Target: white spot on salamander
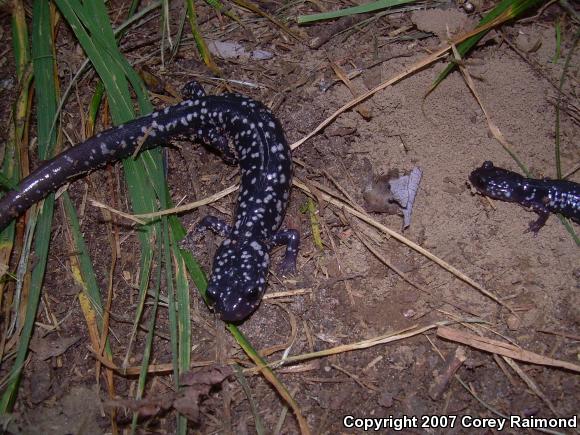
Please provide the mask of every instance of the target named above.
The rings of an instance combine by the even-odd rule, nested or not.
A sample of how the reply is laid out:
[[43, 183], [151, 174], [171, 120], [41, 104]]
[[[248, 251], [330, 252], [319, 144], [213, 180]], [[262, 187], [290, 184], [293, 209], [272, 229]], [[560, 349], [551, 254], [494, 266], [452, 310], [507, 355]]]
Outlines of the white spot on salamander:
[[112, 154], [108, 147], [106, 143], [102, 142], [100, 145], [101, 154], [103, 155]]

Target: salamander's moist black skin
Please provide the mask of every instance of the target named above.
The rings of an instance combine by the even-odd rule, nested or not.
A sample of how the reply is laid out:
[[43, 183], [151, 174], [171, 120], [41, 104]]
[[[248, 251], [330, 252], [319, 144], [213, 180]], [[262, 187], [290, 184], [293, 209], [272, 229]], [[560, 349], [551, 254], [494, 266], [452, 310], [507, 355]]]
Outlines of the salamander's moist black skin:
[[580, 184], [564, 180], [538, 179], [527, 178], [517, 173], [494, 166], [492, 162], [486, 160], [480, 168], [474, 170], [469, 177], [470, 182], [480, 193], [495, 199], [517, 203], [538, 213], [540, 218], [530, 223], [529, 230], [535, 234], [542, 228], [551, 213], [559, 213], [580, 224]]
[[239, 163], [241, 171], [241, 184], [233, 227], [213, 217], [204, 218], [199, 228], [211, 228], [226, 237], [215, 256], [212, 273], [207, 291], [222, 319], [231, 322], [240, 322], [249, 316], [258, 306], [264, 293], [270, 260], [268, 251], [275, 245], [287, 244], [286, 255], [281, 268], [290, 273], [295, 267], [299, 238], [295, 230], [279, 231], [286, 211], [290, 194], [292, 170], [291, 152], [280, 124], [272, 112], [259, 102], [237, 94], [206, 96], [203, 90], [195, 81], [185, 86], [183, 92], [187, 99], [180, 103], [103, 132], [47, 161], [24, 179], [15, 190], [9, 192], [0, 199], [0, 230], [5, 228], [11, 221], [25, 212], [28, 208], [65, 184], [107, 164], [130, 156], [138, 149], [144, 150], [162, 145], [169, 139], [180, 136], [196, 141], [201, 141], [221, 152], [226, 163]]

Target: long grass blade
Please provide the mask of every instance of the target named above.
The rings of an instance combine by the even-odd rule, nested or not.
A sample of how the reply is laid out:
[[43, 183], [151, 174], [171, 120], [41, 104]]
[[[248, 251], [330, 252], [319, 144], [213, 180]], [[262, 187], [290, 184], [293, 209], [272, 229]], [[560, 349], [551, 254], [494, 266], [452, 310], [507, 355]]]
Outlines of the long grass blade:
[[[37, 101], [39, 108], [37, 118], [38, 144], [38, 154], [41, 159], [48, 159], [54, 151], [56, 143], [56, 135], [51, 132], [51, 121], [56, 110], [58, 98], [54, 75], [55, 67], [50, 4], [42, 0], [35, 0], [33, 7], [32, 41], [33, 63]], [[54, 194], [50, 194], [43, 202], [36, 226], [36, 237], [34, 243], [37, 262], [32, 272], [26, 310], [15, 360], [9, 376], [10, 380], [0, 402], [0, 412], [5, 413], [12, 409], [16, 397], [22, 369], [28, 352], [28, 348], [40, 299], [40, 293], [46, 268], [54, 204]]]
[[398, 6], [405, 4], [418, 2], [416, 0], [382, 0], [374, 2], [346, 8], [335, 11], [324, 12], [315, 14], [297, 16], [297, 24], [304, 24], [338, 18], [357, 14], [368, 13], [378, 11], [386, 8]]
[[[486, 29], [462, 42], [457, 44], [456, 48], [462, 58], [489, 32], [490, 28], [485, 25], [492, 23], [497, 26], [505, 22], [518, 17], [527, 11], [539, 4], [542, 0], [502, 0], [487, 14], [480, 21], [475, 29], [486, 26]], [[450, 63], [438, 76], [427, 93], [428, 94], [433, 91], [455, 67], [456, 63]]]
[[193, 37], [197, 48], [203, 61], [214, 74], [220, 75], [219, 67], [215, 64], [204, 38], [201, 33], [197, 20], [197, 15], [195, 5], [193, 0], [186, 0], [187, 11], [188, 19]]
[[[190, 370], [191, 356], [191, 338], [190, 295], [188, 279], [186, 273], [185, 259], [180, 254], [180, 250], [176, 245], [172, 243], [172, 253], [175, 264], [175, 287], [177, 303], [178, 346], [178, 361], [179, 373], [183, 373]], [[172, 235], [179, 240], [184, 237], [185, 233], [184, 229], [176, 218], [174, 216], [167, 218], [172, 229]], [[187, 421], [184, 416], [179, 416], [178, 421], [178, 433], [185, 435], [187, 432]], [[168, 274], [168, 280], [172, 277], [169, 269]], [[198, 268], [200, 267], [194, 262]]]
[[[145, 347], [143, 353], [143, 357], [141, 365], [141, 370], [139, 376], [136, 397], [137, 400], [142, 399], [146, 384], [155, 331], [155, 326], [157, 315], [157, 311], [159, 303], [160, 290], [162, 273], [162, 264], [160, 261], [157, 266], [157, 272], [155, 280], [155, 286], [153, 302], [151, 309], [151, 316], [148, 328]], [[131, 428], [131, 433], [135, 433], [138, 420], [138, 413], [134, 413]], [[162, 247], [162, 240], [159, 238], [157, 245], [157, 251], [160, 252]], [[171, 263], [166, 263], [165, 268], [171, 268]]]
[[292, 409], [298, 422], [300, 429], [302, 435], [311, 434], [307, 423], [303, 416], [299, 406], [290, 393], [277, 377], [260, 355], [254, 349], [246, 338], [236, 326], [232, 324], [227, 324], [227, 328], [246, 353], [258, 367], [258, 369], [261, 373], [271, 384]]
[[[559, 83], [558, 95], [556, 107], [555, 132], [555, 163], [557, 178], [562, 179], [562, 171], [560, 153], [560, 111], [563, 87], [573, 54], [577, 46], [580, 39], [580, 28], [574, 36], [574, 39], [571, 47], [566, 57]], [[558, 214], [558, 217], [568, 232], [572, 237], [577, 245], [580, 246], [580, 238], [576, 233], [569, 220]]]
[[[28, 122], [28, 115], [30, 110], [29, 97], [29, 91], [32, 80], [32, 72], [30, 62], [28, 27], [26, 22], [24, 6], [21, 1], [14, 1], [12, 11], [12, 32], [13, 48], [19, 85], [19, 91], [12, 115], [9, 138], [4, 147], [4, 154], [1, 168], [2, 176], [2, 185], [9, 189], [18, 184], [20, 163], [19, 150], [28, 148], [27, 140]], [[14, 245], [15, 229], [15, 221], [0, 233], [0, 265], [7, 265]], [[6, 283], [3, 279], [0, 283], [0, 304], [4, 299], [4, 291], [6, 287]], [[0, 269], [0, 278], [8, 270]]]
[[[101, 2], [93, 2], [81, 5], [77, 0], [56, 0], [59, 8], [71, 26], [98, 73], [106, 89], [114, 122], [118, 124], [127, 120], [134, 116], [128, 87], [129, 83], [137, 95], [139, 106], [143, 114], [151, 111], [152, 107], [147, 98], [144, 87], [139, 77], [119, 51], [105, 9]], [[123, 163], [133, 210], [138, 213], [148, 213], [158, 209], [158, 201], [164, 207], [170, 207], [171, 203], [164, 177], [161, 153], [159, 149], [141, 153], [137, 159], [126, 159]], [[176, 366], [178, 374], [189, 369], [190, 334], [189, 305], [189, 290], [184, 266], [176, 244], [171, 246], [171, 256], [175, 262], [177, 298], [178, 316], [172, 322], [177, 334], [172, 334], [172, 347], [177, 358]], [[163, 237], [159, 220], [156, 224], [142, 227], [138, 233], [141, 245], [140, 278], [140, 292], [133, 330], [125, 360], [128, 359], [142, 314], [147, 294], [147, 289], [153, 257], [150, 241], [163, 239], [166, 244], [169, 237]], [[169, 218], [172, 240], [178, 240], [183, 237], [185, 231], [177, 219]], [[167, 265], [167, 288], [172, 289], [173, 283], [172, 268]], [[187, 428], [185, 420], [181, 417], [178, 421], [178, 433], [184, 433]], [[174, 379], [178, 388], [178, 375]], [[114, 104], [122, 99], [122, 104]]]
[[63, 192], [62, 199], [69, 226], [71, 233], [71, 252], [75, 252], [76, 261], [78, 264], [78, 273], [73, 272], [73, 276], [78, 277], [77, 282], [83, 289], [91, 303], [91, 309], [94, 313], [95, 317], [99, 319], [98, 330], [94, 332], [98, 340], [92, 343], [93, 348], [98, 349], [99, 345], [98, 337], [102, 331], [102, 327], [103, 307], [101, 295], [87, 247], [82, 236], [79, 220], [68, 192]]

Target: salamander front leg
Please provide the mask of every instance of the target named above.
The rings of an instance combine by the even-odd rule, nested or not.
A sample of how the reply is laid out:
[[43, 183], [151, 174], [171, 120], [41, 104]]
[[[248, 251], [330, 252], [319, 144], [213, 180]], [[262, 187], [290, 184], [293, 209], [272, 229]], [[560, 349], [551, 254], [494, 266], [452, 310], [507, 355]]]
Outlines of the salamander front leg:
[[180, 248], [194, 252], [196, 249], [196, 245], [201, 239], [203, 232], [208, 229], [212, 230], [215, 233], [225, 237], [229, 235], [232, 229], [230, 225], [218, 218], [210, 215], [211, 216], [206, 216], [198, 222], [194, 229], [188, 233], [184, 239], [180, 243]]
[[220, 219], [215, 216], [208, 215], [203, 218], [196, 226], [196, 232], [200, 233], [208, 229], [212, 230], [215, 233], [224, 237], [228, 236], [232, 231], [232, 227], [224, 221]]
[[300, 236], [298, 230], [285, 230], [277, 232], [272, 238], [272, 242], [274, 246], [286, 245], [286, 251], [283, 260], [279, 267], [279, 270], [282, 275], [288, 275], [296, 273], [296, 264], [300, 240]]
[[228, 138], [223, 134], [216, 128], [212, 128], [208, 133], [208, 139], [206, 142], [208, 146], [217, 151], [221, 154], [222, 159], [229, 165], [235, 165], [238, 161], [236, 156], [230, 147]]
[[535, 236], [537, 236], [540, 230], [546, 223], [546, 222], [550, 215], [550, 211], [541, 210], [543, 211], [537, 210], [536, 211], [539, 215], [538, 219], [529, 223], [529, 228], [524, 232], [530, 232]]
[[[210, 124], [209, 126], [203, 127], [203, 129], [198, 131], [198, 137], [203, 139], [208, 146], [220, 153], [223, 159], [227, 164], [232, 165], [237, 164], [237, 157], [230, 147], [228, 138], [221, 129]], [[181, 92], [184, 97], [191, 100], [208, 98], [205, 92], [199, 83], [195, 81], [191, 81], [184, 85]]]
[[183, 97], [190, 99], [201, 98], [206, 96], [205, 92], [201, 85], [196, 81], [190, 81], [183, 86], [181, 93]]

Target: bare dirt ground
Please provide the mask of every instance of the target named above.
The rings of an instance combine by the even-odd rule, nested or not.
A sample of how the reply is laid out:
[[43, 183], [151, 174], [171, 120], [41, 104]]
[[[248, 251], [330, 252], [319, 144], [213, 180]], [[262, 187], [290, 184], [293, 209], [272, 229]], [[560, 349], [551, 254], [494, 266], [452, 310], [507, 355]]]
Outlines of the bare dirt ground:
[[[308, 197], [295, 187], [285, 225], [299, 229], [303, 239], [296, 277], [270, 276], [268, 293], [304, 290], [283, 298], [268, 299], [240, 328], [258, 350], [284, 345], [267, 359], [275, 362], [289, 346], [289, 355], [300, 355], [440, 321], [477, 318], [487, 323], [452, 328], [511, 344], [554, 359], [577, 363], [580, 355], [580, 257], [577, 245], [557, 218], [552, 216], [536, 238], [525, 230], [535, 215], [516, 205], [489, 201], [471, 192], [466, 179], [471, 171], [489, 159], [496, 165], [518, 171], [516, 164], [489, 132], [485, 116], [459, 72], [454, 72], [426, 98], [426, 93], [444, 63], [422, 70], [363, 102], [364, 116], [353, 109], [339, 116], [329, 127], [296, 149], [296, 177], [308, 183], [316, 181], [336, 191], [339, 187], [363, 206], [362, 192], [370, 177], [367, 159], [376, 173], [422, 167], [423, 176], [411, 225], [403, 235], [466, 274], [510, 307], [510, 311], [413, 250], [326, 203], [317, 204], [324, 250], [314, 246], [310, 217], [301, 211]], [[313, 433], [347, 432], [342, 417], [465, 416], [476, 418], [504, 416], [572, 418], [578, 414], [580, 379], [574, 371], [514, 361], [437, 337], [434, 328], [421, 334], [365, 349], [343, 352], [279, 368], [275, 372], [295, 397]], [[347, 73], [362, 70], [351, 82], [356, 96], [399, 73], [438, 47], [449, 29], [454, 35], [470, 28], [477, 19], [453, 4], [446, 8], [387, 16], [352, 34], [333, 38], [317, 50], [295, 43], [267, 22], [251, 20], [246, 31], [228, 24], [224, 29], [207, 9], [200, 12], [205, 33], [217, 40], [241, 42], [247, 49], [259, 48], [274, 53], [270, 60], [239, 59], [217, 60], [226, 78], [260, 85], [259, 90], [237, 85], [235, 89], [271, 105], [282, 122], [291, 143], [300, 139], [354, 96], [333, 71], [331, 62]], [[486, 110], [520, 158], [537, 177], [554, 177], [555, 100], [565, 58], [553, 62], [556, 49], [554, 26], [558, 18], [563, 28], [562, 56], [568, 55], [576, 30], [556, 4], [536, 16], [491, 33], [465, 61]], [[69, 350], [43, 361], [35, 351], [28, 362], [10, 430], [16, 433], [110, 433], [103, 403], [108, 400], [102, 377], [98, 380], [73, 277], [57, 208], [49, 265], [35, 340], [41, 350], [65, 343]], [[181, 142], [169, 152], [170, 180], [174, 201], [200, 199], [231, 184], [237, 173], [200, 145]], [[122, 228], [122, 251], [115, 275], [111, 328], [113, 358], [121, 363], [132, 327], [137, 293], [138, 241], [130, 228]], [[233, 376], [202, 399], [200, 420], [191, 427], [202, 433], [253, 433], [255, 424], [249, 400]], [[163, 72], [156, 55], [144, 60], [158, 49], [158, 40], [147, 42], [159, 27], [153, 23], [130, 32], [123, 41], [123, 50], [133, 62], [142, 62], [176, 89], [194, 77], [214, 91], [192, 45], [185, 45]], [[245, 354], [192, 290], [193, 346], [192, 361], [246, 360]], [[564, 174], [580, 163], [578, 103], [578, 54], [574, 56], [566, 79], [560, 128]], [[252, 399], [268, 434], [282, 421], [280, 433], [297, 433], [298, 425], [276, 392], [261, 376], [248, 376]], [[84, 193], [127, 210], [118, 167], [96, 173], [70, 187], [79, 205]], [[87, 206], [82, 225], [98, 276], [107, 277], [111, 246], [99, 212]], [[7, 119], [16, 81], [9, 54], [9, 19], [2, 17], [2, 47], [3, 119]], [[153, 363], [171, 362], [166, 307], [159, 311]], [[142, 420], [142, 433], [171, 433], [176, 426], [173, 412]], [[205, 213], [231, 215], [236, 196], [230, 196], [205, 209], [182, 217], [188, 229]], [[83, 57], [70, 36], [60, 35], [58, 50], [73, 70]], [[158, 397], [171, 392], [173, 382], [168, 375], [150, 378], [145, 397]], [[66, 107], [63, 127], [76, 142], [80, 124], [76, 99]], [[218, 239], [210, 238], [194, 253], [207, 271]], [[137, 379], [114, 378], [119, 398], [133, 398]], [[335, 22], [300, 29], [306, 40], [335, 31]], [[404, 433], [462, 433], [468, 430], [457, 421], [452, 429], [410, 427]], [[373, 218], [400, 233], [402, 217], [372, 213]], [[400, 277], [369, 251], [361, 239], [366, 241], [423, 292]], [[447, 372], [457, 351], [467, 356], [456, 373], [468, 390]], [[137, 367], [142, 357], [145, 332], [140, 332], [130, 364]], [[79, 86], [79, 102], [89, 99], [89, 78]], [[47, 335], [45, 326], [58, 320], [59, 330]], [[130, 413], [119, 413], [118, 422], [130, 424]], [[477, 429], [474, 433], [495, 433], [496, 429]], [[569, 178], [580, 183], [580, 171]], [[407, 26], [397, 38], [392, 32]]]

